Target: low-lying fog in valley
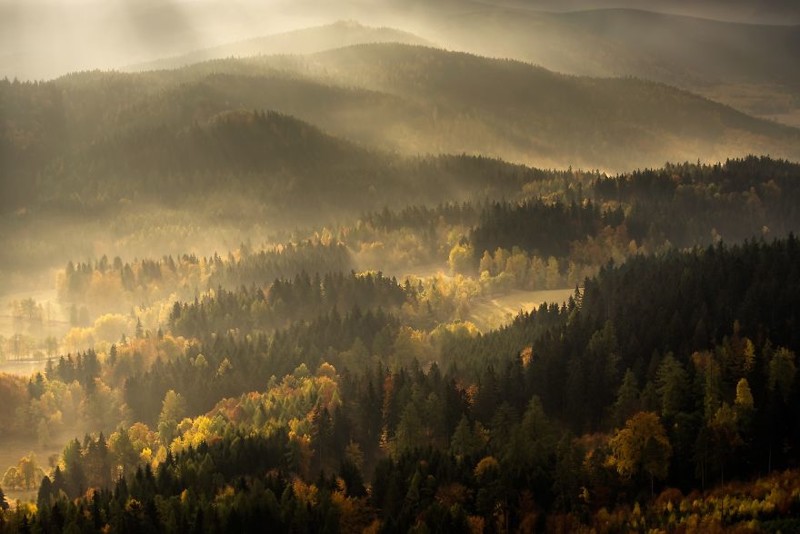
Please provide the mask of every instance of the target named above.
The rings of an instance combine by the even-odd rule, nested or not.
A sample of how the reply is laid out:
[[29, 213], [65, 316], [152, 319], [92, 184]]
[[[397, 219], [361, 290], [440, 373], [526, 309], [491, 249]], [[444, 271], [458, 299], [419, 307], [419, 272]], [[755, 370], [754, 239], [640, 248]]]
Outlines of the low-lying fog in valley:
[[267, 0], [0, 0], [0, 457], [0, 532], [123, 531], [551, 531], [793, 531], [800, 520], [800, 378], [797, 373], [800, 284], [800, 6], [787, 0], [603, 0], [351, 0], [339, 2]]

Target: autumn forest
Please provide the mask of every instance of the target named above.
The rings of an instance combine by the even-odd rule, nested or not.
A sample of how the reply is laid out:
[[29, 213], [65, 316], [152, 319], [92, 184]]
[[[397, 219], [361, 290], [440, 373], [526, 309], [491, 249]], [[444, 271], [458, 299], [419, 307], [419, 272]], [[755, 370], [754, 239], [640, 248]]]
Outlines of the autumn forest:
[[207, 0], [147, 0], [140, 3], [0, 0], [0, 295], [0, 534], [80, 532], [488, 532], [794, 532], [800, 530], [800, 157], [800, 11], [790, 2], [657, 0], [645, 11], [632, 2], [395, 0], [339, 3], [237, 0], [225, 8]]

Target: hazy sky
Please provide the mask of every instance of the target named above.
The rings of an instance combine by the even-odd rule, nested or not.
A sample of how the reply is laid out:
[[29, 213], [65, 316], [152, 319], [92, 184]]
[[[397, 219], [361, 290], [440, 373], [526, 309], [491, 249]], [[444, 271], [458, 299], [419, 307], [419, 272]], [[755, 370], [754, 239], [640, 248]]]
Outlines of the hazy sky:
[[698, 15], [738, 21], [800, 23], [800, 2], [793, 0], [609, 0], [602, 2], [583, 0], [348, 0], [341, 1], [299, 0], [230, 0], [223, 2], [207, 0], [0, 0], [0, 76], [34, 79], [51, 78], [71, 71], [98, 68], [112, 68], [178, 54], [227, 42], [345, 19], [354, 19], [367, 24], [384, 24], [411, 31], [425, 25], [425, 18], [456, 16], [460, 13], [484, 9], [489, 10], [499, 5], [548, 10], [559, 9], [580, 9], [621, 6]]
[[304, 10], [301, 2], [285, 2], [278, 0], [259, 2], [211, 2], [207, 0], [128, 0], [92, 1], [71, 0], [10, 2], [2, 0], [0, 7], [0, 75], [24, 78], [47, 78], [75, 70], [122, 67], [127, 64], [175, 54], [243, 38], [283, 31], [337, 19], [336, 15], [325, 10]]

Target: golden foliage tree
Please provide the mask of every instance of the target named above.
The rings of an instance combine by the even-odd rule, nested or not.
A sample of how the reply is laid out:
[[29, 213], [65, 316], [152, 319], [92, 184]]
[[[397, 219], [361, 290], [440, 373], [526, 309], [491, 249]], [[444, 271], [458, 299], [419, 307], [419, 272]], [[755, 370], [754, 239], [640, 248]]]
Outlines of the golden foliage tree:
[[643, 474], [649, 476], [651, 484], [651, 495], [653, 491], [653, 482], [655, 478], [663, 479], [667, 476], [672, 449], [669, 440], [658, 416], [653, 412], [639, 412], [631, 417], [626, 423], [624, 428], [618, 431], [610, 441], [611, 455], [609, 459], [610, 463], [620, 475], [626, 478], [630, 478]]

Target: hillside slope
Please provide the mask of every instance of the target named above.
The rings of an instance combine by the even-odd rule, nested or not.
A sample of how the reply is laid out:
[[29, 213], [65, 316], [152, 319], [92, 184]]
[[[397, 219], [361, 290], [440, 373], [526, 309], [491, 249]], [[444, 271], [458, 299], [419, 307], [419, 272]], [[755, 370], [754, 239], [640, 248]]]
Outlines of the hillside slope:
[[211, 61], [176, 70], [139, 73], [90, 72], [71, 75], [45, 84], [0, 83], [0, 90], [9, 110], [0, 117], [0, 141], [7, 184], [16, 184], [6, 202], [47, 177], [44, 168], [70, 153], [86, 154], [85, 148], [164, 127], [175, 132], [212, 120], [218, 114], [242, 110], [272, 110], [315, 125], [330, 134], [371, 147], [410, 155], [452, 153], [487, 155], [539, 167], [582, 167], [613, 171], [659, 166], [666, 161], [715, 161], [752, 153], [800, 159], [800, 130], [753, 118], [693, 94], [656, 83], [633, 79], [598, 79], [562, 75], [523, 63], [400, 44], [369, 44], [338, 49], [305, 56], [265, 56]]
[[[635, 76], [678, 86], [733, 106], [746, 112], [798, 124], [795, 114], [800, 106], [795, 97], [800, 79], [800, 33], [796, 22], [789, 26], [784, 18], [780, 24], [755, 24], [753, 17], [745, 22], [731, 22], [633, 9], [595, 9], [604, 5], [583, 6], [580, 11], [564, 12], [537, 11], [528, 4], [522, 6], [495, 5], [463, 10], [456, 16], [442, 16], [429, 19], [431, 35], [447, 46], [488, 56], [513, 58], [534, 63], [560, 72], [594, 76]], [[658, 6], [649, 4], [635, 7], [657, 10]]]
[[715, 160], [750, 152], [767, 153], [795, 159], [800, 151], [800, 131], [750, 117], [698, 96], [657, 83], [634, 79], [596, 79], [561, 75], [528, 64], [421, 47], [392, 44], [377, 44], [349, 47], [307, 56], [262, 58], [251, 61], [293, 71], [327, 83], [353, 85], [399, 96], [429, 109], [428, 130], [436, 134], [424, 139], [425, 129], [415, 128], [417, 151], [480, 152], [539, 166], [585, 166], [621, 170], [644, 166], [657, 166], [668, 160]]

